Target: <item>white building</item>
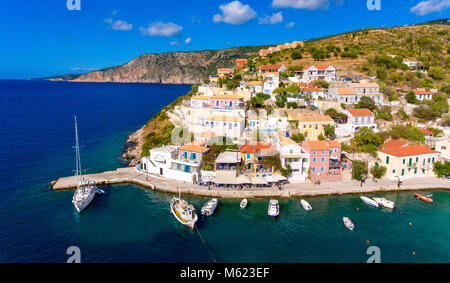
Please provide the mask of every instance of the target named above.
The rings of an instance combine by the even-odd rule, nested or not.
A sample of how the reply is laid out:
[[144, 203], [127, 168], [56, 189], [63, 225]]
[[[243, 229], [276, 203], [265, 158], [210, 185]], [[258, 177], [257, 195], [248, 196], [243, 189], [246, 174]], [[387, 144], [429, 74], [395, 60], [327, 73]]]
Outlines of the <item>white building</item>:
[[348, 87], [352, 88], [357, 94], [379, 94], [380, 92], [380, 86], [376, 83], [348, 83], [347, 86]]
[[262, 134], [272, 135], [276, 133], [285, 133], [289, 125], [288, 119], [286, 116], [274, 115], [266, 115], [265, 111], [261, 110], [259, 115], [253, 114], [249, 114], [248, 120], [248, 128], [250, 133], [258, 131]]
[[294, 182], [304, 182], [308, 176], [309, 166], [309, 154], [302, 151], [302, 147], [291, 139], [290, 138], [282, 137], [279, 141], [277, 145], [277, 150], [280, 152], [281, 166], [286, 169], [288, 165], [290, 166], [292, 173], [288, 178], [289, 181]]
[[[263, 73], [264, 81], [263, 93], [266, 94], [272, 95], [273, 90], [274, 90], [279, 87], [279, 73], [265, 73], [264, 75]], [[272, 96], [272, 100], [275, 100], [274, 96], [273, 98]]]
[[194, 108], [199, 108], [208, 107], [210, 104], [210, 97], [208, 96], [193, 96], [190, 101], [190, 106]]
[[295, 75], [302, 76], [302, 81], [305, 82], [311, 82], [317, 80], [324, 80], [328, 82], [332, 82], [336, 81], [336, 71], [335, 67], [331, 65], [325, 66], [316, 66], [312, 65], [310, 66], [306, 66], [303, 70], [299, 71], [297, 71]]
[[199, 178], [202, 162], [202, 155], [208, 151], [208, 148], [198, 144], [189, 144], [181, 147], [171, 146], [166, 146], [150, 150], [150, 155], [142, 158], [141, 167], [144, 171], [170, 179], [192, 183], [195, 183], [200, 180]]
[[205, 118], [203, 124], [203, 132], [213, 132], [216, 137], [222, 136], [230, 138], [236, 141], [243, 136], [242, 135], [245, 128], [245, 118], [237, 116], [219, 115], [216, 114]]
[[254, 95], [258, 93], [262, 93], [263, 91], [264, 83], [261, 81], [250, 81], [245, 84], [245, 87], [251, 91], [252, 95]]
[[360, 101], [362, 97], [367, 96], [373, 99], [377, 105], [384, 105], [384, 95], [380, 93], [358, 93], [352, 88], [343, 88], [335, 87], [333, 88], [329, 88], [327, 96], [327, 100], [333, 101], [346, 104], [356, 104]]
[[374, 132], [378, 131], [377, 125], [375, 119], [375, 114], [370, 111], [371, 110], [365, 109], [348, 109], [344, 111], [348, 118], [346, 124], [340, 125], [337, 127], [335, 132], [338, 137], [348, 136], [352, 135], [360, 129], [364, 127], [371, 128]]
[[415, 90], [414, 92], [416, 96], [416, 99], [421, 101], [426, 100], [431, 100], [432, 98], [432, 93], [428, 91], [424, 90]]

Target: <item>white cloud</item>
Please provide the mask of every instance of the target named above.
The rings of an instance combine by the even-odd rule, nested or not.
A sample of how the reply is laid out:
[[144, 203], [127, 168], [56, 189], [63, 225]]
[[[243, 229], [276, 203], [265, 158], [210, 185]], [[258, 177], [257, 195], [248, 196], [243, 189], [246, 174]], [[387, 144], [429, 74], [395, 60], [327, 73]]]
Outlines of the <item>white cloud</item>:
[[140, 28], [141, 33], [142, 35], [155, 36], [160, 36], [169, 37], [174, 36], [179, 34], [183, 28], [183, 27], [178, 25], [171, 22], [165, 23], [161, 22], [157, 22], [155, 23], [151, 23], [147, 28], [141, 27]]
[[187, 39], [186, 37], [185, 43], [186, 45], [191, 43], [192, 39], [193, 38], [189, 37]]
[[285, 28], [286, 26], [286, 28], [290, 28], [294, 27], [295, 23], [296, 22], [288, 22], [290, 23], [286, 24]]
[[114, 21], [114, 20], [110, 18], [103, 20], [108, 23], [109, 23], [109, 29], [117, 30], [128, 31], [132, 29], [132, 24], [127, 23], [126, 21], [118, 20]]
[[171, 41], [169, 44], [173, 46], [177, 46], [181, 44], [180, 43], [176, 41]]
[[281, 23], [283, 20], [282, 12], [277, 12], [279, 13], [275, 13], [270, 16], [268, 15], [263, 18], [259, 18], [259, 24], [272, 24]]
[[418, 16], [422, 16], [435, 12], [439, 12], [450, 7], [450, 0], [426, 0], [420, 2], [415, 6], [410, 9], [411, 12], [416, 14]]
[[224, 5], [220, 5], [219, 8], [222, 12], [222, 14], [216, 14], [213, 16], [213, 20], [215, 23], [219, 22], [223, 22], [235, 25], [240, 25], [245, 23], [256, 17], [256, 13], [249, 5], [245, 5], [240, 2], [236, 0]]
[[331, 0], [273, 0], [272, 5], [274, 7], [283, 8], [292, 7], [290, 8], [305, 9], [312, 10], [321, 9], [319, 8], [327, 9], [329, 6], [329, 1]]

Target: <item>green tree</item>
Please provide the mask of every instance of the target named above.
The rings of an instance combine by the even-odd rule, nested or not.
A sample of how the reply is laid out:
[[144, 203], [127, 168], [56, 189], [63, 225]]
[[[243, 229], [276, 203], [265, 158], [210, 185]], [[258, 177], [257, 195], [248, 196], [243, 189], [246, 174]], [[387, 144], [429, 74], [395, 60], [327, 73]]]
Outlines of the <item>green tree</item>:
[[231, 90], [235, 89], [236, 86], [234, 82], [232, 81], [228, 81], [226, 84], [226, 86], [228, 90]]
[[364, 176], [367, 176], [368, 172], [368, 168], [366, 163], [364, 161], [356, 160], [352, 162], [352, 178], [356, 180], [361, 181]]
[[417, 102], [417, 98], [414, 92], [412, 91], [411, 91], [406, 95], [406, 99], [408, 103], [415, 104]]
[[446, 76], [447, 72], [442, 68], [437, 66], [430, 68], [429, 73], [428, 71], [429, 76], [436, 80], [444, 80]]
[[328, 139], [332, 139], [334, 137], [335, 131], [335, 127], [331, 125], [325, 125], [324, 127], [324, 131], [325, 135]]
[[371, 168], [370, 172], [374, 178], [375, 177], [377, 179], [381, 179], [386, 173], [387, 172], [387, 168], [383, 166], [378, 165], [376, 165]]
[[368, 96], [363, 96], [360, 100], [358, 104], [355, 105], [356, 108], [361, 109], [368, 109], [372, 111], [376, 108], [376, 105], [374, 100]]
[[433, 170], [436, 175], [440, 178], [444, 176], [445, 175], [450, 175], [450, 162], [448, 161], [444, 161], [446, 162], [442, 163], [439, 161], [437, 162], [435, 162], [434, 165]]
[[354, 137], [351, 141], [351, 145], [356, 149], [361, 152], [365, 152], [370, 154], [373, 156], [377, 156], [377, 150], [380, 148], [384, 141], [384, 139], [382, 135], [378, 133], [374, 133], [373, 130], [366, 127], [362, 128], [356, 132]]
[[320, 133], [319, 137], [318, 135], [318, 140], [323, 141], [325, 140], [325, 138], [323, 134], [324, 133]]
[[304, 135], [300, 133], [301, 134], [296, 134], [291, 136], [291, 139], [296, 142], [301, 144], [304, 140], [305, 142], [305, 139]]
[[302, 52], [299, 50], [293, 50], [291, 54], [291, 58], [295, 60], [296, 59], [302, 59]]
[[391, 128], [390, 132], [389, 130], [389, 135], [394, 139], [406, 139], [410, 141], [424, 142], [425, 140], [424, 134], [414, 126], [409, 126], [399, 125]]

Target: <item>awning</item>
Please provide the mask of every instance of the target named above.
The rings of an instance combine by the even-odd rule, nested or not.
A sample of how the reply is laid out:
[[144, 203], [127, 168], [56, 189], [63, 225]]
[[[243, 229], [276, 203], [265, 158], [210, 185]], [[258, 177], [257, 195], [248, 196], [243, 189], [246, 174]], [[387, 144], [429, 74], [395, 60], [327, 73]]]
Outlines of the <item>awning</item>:
[[330, 159], [335, 160], [339, 160], [339, 158], [338, 157], [330, 156]]
[[250, 177], [243, 175], [239, 176], [238, 175], [236, 183], [239, 184], [250, 184], [252, 183]]
[[232, 185], [236, 184], [237, 179], [236, 176], [236, 171], [217, 171], [216, 173], [215, 182], [213, 183], [218, 184]]
[[268, 183], [275, 183], [278, 181], [272, 176], [266, 176], [262, 178]]
[[287, 178], [281, 175], [275, 175], [273, 176], [272, 176], [277, 182], [282, 181], [287, 181]]
[[252, 177], [251, 180], [252, 184], [255, 185], [265, 185], [269, 184], [262, 178], [258, 177]]

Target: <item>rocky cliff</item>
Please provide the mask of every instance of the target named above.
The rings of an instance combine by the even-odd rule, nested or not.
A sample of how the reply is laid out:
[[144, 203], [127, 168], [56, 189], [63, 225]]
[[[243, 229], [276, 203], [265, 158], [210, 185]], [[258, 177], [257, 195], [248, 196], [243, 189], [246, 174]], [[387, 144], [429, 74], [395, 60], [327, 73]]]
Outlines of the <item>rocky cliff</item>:
[[220, 50], [212, 50], [185, 52], [172, 52], [157, 54], [144, 54], [122, 65], [91, 72], [76, 77], [60, 76], [54, 77], [49, 79], [56, 80], [64, 80], [88, 82], [135, 82], [152, 83], [175, 84], [189, 84], [200, 83], [211, 74], [215, 74], [218, 67], [232, 67], [236, 58], [248, 57], [266, 46], [253, 46], [251, 47], [237, 47]]

